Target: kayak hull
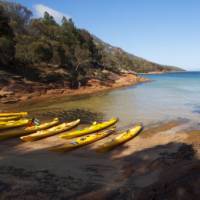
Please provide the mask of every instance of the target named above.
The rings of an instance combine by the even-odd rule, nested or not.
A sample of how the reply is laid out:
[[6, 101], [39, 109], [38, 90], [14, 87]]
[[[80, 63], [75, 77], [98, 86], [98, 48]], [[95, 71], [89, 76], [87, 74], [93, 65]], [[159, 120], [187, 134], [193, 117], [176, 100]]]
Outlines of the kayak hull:
[[142, 129], [142, 125], [135, 125], [134, 127], [124, 132], [123, 132], [116, 137], [107, 141], [103, 144], [98, 146], [96, 149], [97, 152], [105, 152], [109, 151], [118, 146], [130, 140], [136, 136]]
[[115, 128], [110, 128], [110, 129], [96, 133], [91, 134], [86, 136], [79, 137], [71, 140], [66, 144], [57, 146], [58, 147], [51, 148], [50, 150], [58, 152], [63, 152], [70, 151], [83, 146], [93, 143], [106, 137], [113, 133], [115, 130]]
[[62, 132], [70, 129], [76, 126], [80, 123], [80, 119], [77, 120], [69, 123], [63, 123], [59, 125], [53, 127], [45, 130], [38, 131], [32, 134], [25, 136], [20, 137], [21, 140], [25, 142], [29, 142], [38, 140], [48, 137], [55, 135]]
[[73, 138], [78, 137], [92, 133], [102, 130], [115, 124], [115, 122], [116, 124], [118, 120], [117, 118], [113, 118], [108, 121], [100, 123], [94, 124], [89, 127], [87, 127], [81, 130], [76, 130], [72, 132], [68, 133], [61, 134], [59, 137], [63, 139], [69, 139]]

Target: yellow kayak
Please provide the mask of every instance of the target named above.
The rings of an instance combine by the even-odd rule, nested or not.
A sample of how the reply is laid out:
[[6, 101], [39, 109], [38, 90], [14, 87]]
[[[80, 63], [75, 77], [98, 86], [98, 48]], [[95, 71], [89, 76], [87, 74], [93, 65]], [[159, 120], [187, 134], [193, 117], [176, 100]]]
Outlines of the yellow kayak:
[[23, 130], [16, 131], [12, 132], [2, 133], [0, 135], [0, 141], [5, 140], [11, 138], [13, 138], [23, 136], [37, 131], [46, 129], [56, 125], [59, 123], [59, 119], [58, 118], [54, 118], [51, 122], [47, 122], [37, 126], [34, 126], [28, 127]]
[[113, 118], [108, 121], [102, 122], [103, 123], [98, 123], [94, 122], [90, 127], [87, 127], [81, 130], [76, 130], [72, 132], [68, 133], [61, 134], [59, 137], [63, 139], [68, 139], [81, 136], [102, 130], [106, 128], [115, 124], [118, 120], [117, 118]]
[[15, 116], [19, 116], [23, 117], [28, 115], [28, 113], [26, 112], [20, 112], [16, 113], [0, 113], [0, 117], [6, 117]]
[[30, 141], [34, 141], [39, 140], [43, 138], [44, 138], [55, 135], [59, 133], [70, 129], [74, 127], [80, 123], [80, 119], [78, 119], [78, 120], [70, 122], [71, 123], [63, 123], [59, 125], [53, 127], [45, 130], [38, 131], [32, 134], [25, 136], [20, 137], [21, 140], [26, 142]]
[[142, 125], [140, 123], [139, 125], [135, 125], [132, 129], [126, 130], [128, 131], [123, 132], [116, 137], [112, 139], [109, 140], [103, 144], [98, 146], [96, 149], [97, 152], [106, 152], [113, 149], [115, 147], [126, 142], [131, 139], [139, 133], [142, 129]]
[[4, 121], [0, 121], [0, 126], [3, 125], [14, 123], [20, 121], [24, 119], [18, 119], [20, 120], [16, 120]]
[[3, 121], [0, 121], [0, 126], [3, 125], [9, 124], [13, 124], [17, 122], [23, 121], [23, 120], [28, 118], [23, 118], [19, 117], [21, 118], [17, 120]]
[[80, 137], [73, 139], [66, 144], [57, 146], [53, 148], [49, 149], [51, 150], [59, 152], [63, 152], [72, 150], [77, 148], [80, 147], [90, 144], [103, 138], [106, 137], [111, 134], [115, 131], [115, 127], [111, 128], [107, 130], [105, 130], [101, 132], [95, 133], [85, 136]]
[[21, 118], [21, 116], [11, 116], [7, 117], [0, 117], [0, 122], [9, 121], [13, 120], [17, 120]]
[[0, 130], [4, 129], [13, 128], [19, 127], [22, 126], [26, 125], [31, 121], [28, 119], [19, 119], [21, 120], [13, 121], [9, 121], [5, 123], [2, 123], [1, 121], [0, 126]]

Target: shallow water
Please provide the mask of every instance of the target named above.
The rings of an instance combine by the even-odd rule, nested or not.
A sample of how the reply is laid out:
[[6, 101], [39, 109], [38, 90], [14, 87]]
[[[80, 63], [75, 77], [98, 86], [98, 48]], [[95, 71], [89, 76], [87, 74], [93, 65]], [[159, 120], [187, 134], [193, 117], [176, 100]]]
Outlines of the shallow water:
[[20, 106], [20, 109], [23, 105], [23, 110], [32, 111], [52, 111], [56, 109], [64, 109], [64, 110], [77, 108], [84, 109], [88, 109], [92, 111], [102, 112], [105, 116], [107, 118], [114, 116], [119, 116], [122, 125], [140, 121], [146, 124], [154, 123], [158, 121], [167, 120], [171, 120], [179, 118], [185, 118], [198, 121], [200, 117], [200, 72], [185, 72], [181, 73], [174, 73], [155, 75], [143, 75], [152, 80], [152, 82], [141, 84], [134, 86], [120, 89], [109, 92], [92, 95], [87, 95], [79, 97], [65, 97], [56, 99], [51, 99], [42, 102], [26, 103]]

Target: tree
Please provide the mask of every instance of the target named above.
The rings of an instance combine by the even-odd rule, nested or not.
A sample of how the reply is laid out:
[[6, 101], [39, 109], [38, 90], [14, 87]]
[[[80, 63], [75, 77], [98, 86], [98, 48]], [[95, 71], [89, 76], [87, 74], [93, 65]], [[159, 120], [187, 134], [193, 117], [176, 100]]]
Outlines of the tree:
[[53, 55], [53, 51], [50, 44], [49, 44], [44, 41], [36, 41], [31, 44], [31, 48], [30, 48], [32, 52], [32, 61], [36, 63], [40, 63], [44, 62], [45, 63], [49, 63]]
[[89, 64], [91, 61], [90, 53], [89, 50], [81, 48], [82, 47], [78, 46], [75, 48], [74, 55], [74, 61], [75, 69], [76, 71], [80, 70], [80, 69], [83, 65], [87, 63]]
[[64, 48], [59, 42], [54, 42], [50, 45], [52, 45], [53, 53], [53, 55], [51, 61], [54, 64], [60, 66], [64, 66], [66, 63], [65, 49]]
[[75, 29], [76, 29], [75, 25], [72, 19], [73, 18], [69, 18], [69, 20], [68, 21], [72, 28], [73, 27]]
[[5, 36], [9, 38], [13, 38], [14, 36], [13, 31], [9, 24], [9, 19], [6, 15], [3, 7], [1, 5], [0, 7], [0, 36]]
[[93, 67], [97, 67], [98, 68], [103, 66], [101, 64], [102, 56], [99, 50], [95, 44], [93, 38], [89, 32], [85, 30], [81, 29], [78, 29], [79, 36], [79, 40], [81, 44], [81, 46], [82, 46], [90, 51], [90, 52], [92, 59], [92, 63], [91, 63]]
[[66, 17], [63, 17], [61, 27], [61, 42], [68, 46], [69, 47], [73, 48], [79, 43], [76, 36], [75, 32], [76, 29], [72, 21], [66, 19]]
[[47, 12], [45, 11], [44, 13], [43, 22], [48, 25], [57, 25], [56, 21], [55, 21], [53, 16], [52, 16]]
[[78, 88], [82, 85], [85, 85], [87, 82], [88, 77], [87, 76], [89, 73], [89, 68], [88, 66], [91, 62], [90, 52], [88, 50], [84, 49], [79, 46], [77, 46], [74, 51], [74, 55], [72, 61], [72, 66], [70, 69], [69, 79], [71, 88], [75, 88], [74, 89]]
[[7, 1], [4, 1], [0, 0], [0, 6], [2, 6], [6, 15], [9, 19], [9, 23], [13, 30], [15, 34], [20, 34], [24, 33], [26, 29], [26, 25], [28, 24], [30, 19], [32, 15], [32, 12], [24, 6], [23, 6], [20, 4]]
[[9, 24], [9, 20], [7, 16], [5, 14], [4, 10], [2, 6], [0, 6], [0, 64], [3, 65], [7, 65], [11, 63], [13, 61], [15, 52], [14, 41], [14, 35], [12, 29]]

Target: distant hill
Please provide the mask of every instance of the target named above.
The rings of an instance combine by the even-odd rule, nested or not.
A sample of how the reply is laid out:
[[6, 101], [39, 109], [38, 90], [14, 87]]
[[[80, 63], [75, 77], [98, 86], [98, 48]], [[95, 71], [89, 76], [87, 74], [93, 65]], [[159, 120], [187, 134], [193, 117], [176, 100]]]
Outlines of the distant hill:
[[163, 65], [152, 62], [137, 56], [129, 53], [118, 47], [115, 47], [103, 41], [97, 37], [93, 35], [94, 40], [97, 46], [104, 51], [104, 57], [106, 65], [116, 67], [119, 71], [122, 70], [132, 70], [139, 73], [157, 72], [180, 71], [185, 71], [184, 70], [178, 67]]

